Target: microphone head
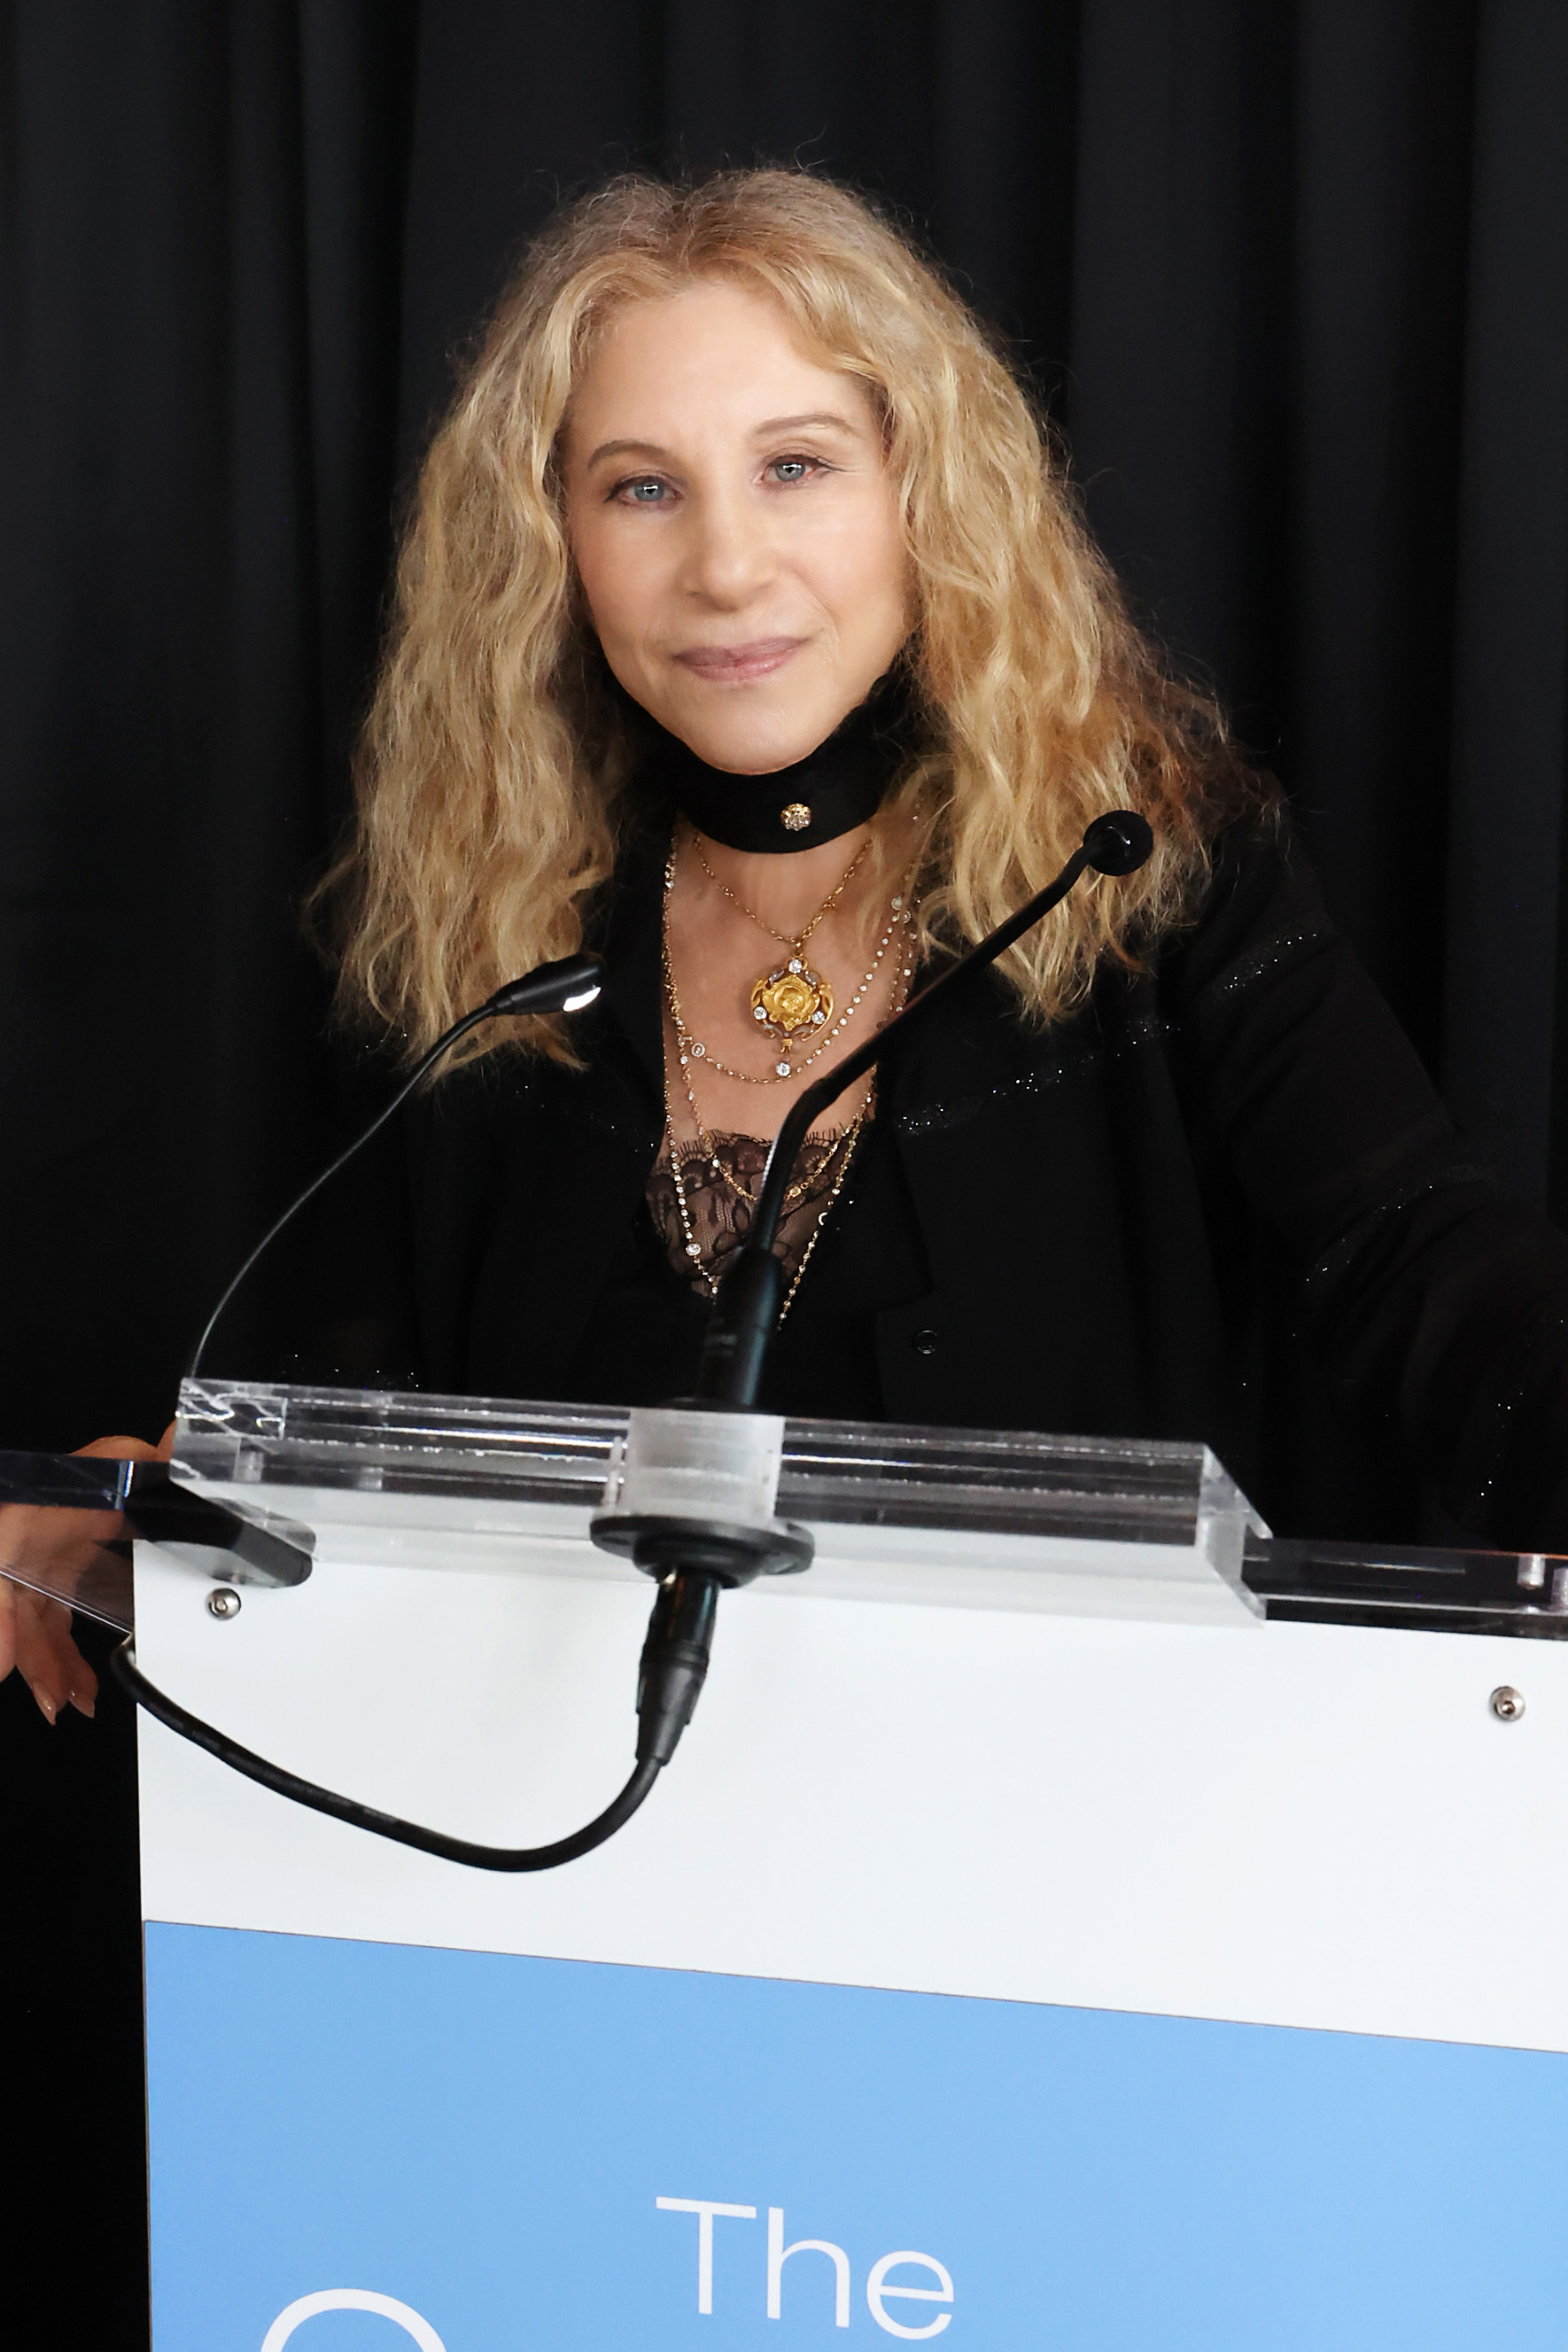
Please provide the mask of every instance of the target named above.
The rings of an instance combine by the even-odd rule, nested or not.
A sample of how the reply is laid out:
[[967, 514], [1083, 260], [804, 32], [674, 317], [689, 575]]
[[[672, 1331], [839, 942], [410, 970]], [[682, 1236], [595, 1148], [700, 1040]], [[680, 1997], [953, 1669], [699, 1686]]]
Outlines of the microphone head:
[[1081, 845], [1091, 867], [1107, 876], [1123, 876], [1138, 870], [1148, 859], [1153, 848], [1153, 834], [1145, 817], [1131, 810], [1106, 813], [1093, 820], [1086, 830]]
[[604, 961], [596, 955], [583, 952], [545, 964], [496, 991], [487, 1002], [484, 1012], [496, 1014], [535, 1014], [582, 1009], [599, 994], [603, 981]]

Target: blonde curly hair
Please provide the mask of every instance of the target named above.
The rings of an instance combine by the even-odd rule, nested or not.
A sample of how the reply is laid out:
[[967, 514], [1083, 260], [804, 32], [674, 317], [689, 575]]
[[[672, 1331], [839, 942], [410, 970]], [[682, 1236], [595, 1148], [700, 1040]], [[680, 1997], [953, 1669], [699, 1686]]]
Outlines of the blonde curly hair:
[[[342, 928], [341, 1008], [399, 1030], [414, 1052], [508, 978], [577, 949], [616, 864], [634, 761], [630, 732], [575, 593], [555, 454], [574, 387], [607, 317], [621, 306], [720, 276], [773, 297], [816, 358], [858, 381], [883, 423], [886, 462], [899, 488], [917, 593], [918, 624], [903, 656], [914, 691], [918, 737], [889, 801], [921, 825], [923, 942], [947, 948], [979, 938], [1043, 885], [1100, 812], [1131, 803], [1152, 819], [1156, 850], [1137, 876], [1082, 887], [1014, 948], [1001, 967], [1028, 1016], [1047, 1023], [1080, 1001], [1104, 959], [1135, 963], [1142, 946], [1188, 916], [1218, 826], [1258, 788], [1234, 752], [1215, 703], [1169, 673], [1130, 618], [1110, 570], [1088, 536], [1051, 438], [987, 333], [932, 265], [858, 194], [804, 170], [728, 171], [684, 186], [624, 174], [558, 213], [531, 246], [426, 462], [397, 572], [395, 621], [356, 766], [356, 834], [322, 887]], [[512, 1031], [559, 1057], [570, 1052], [555, 1024], [535, 1021]]]

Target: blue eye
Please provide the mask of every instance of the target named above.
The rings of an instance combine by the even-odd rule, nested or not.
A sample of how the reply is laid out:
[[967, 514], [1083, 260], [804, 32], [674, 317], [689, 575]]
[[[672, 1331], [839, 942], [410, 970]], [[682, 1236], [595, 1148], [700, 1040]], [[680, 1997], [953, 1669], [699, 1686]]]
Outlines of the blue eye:
[[812, 462], [806, 458], [795, 457], [774, 461], [771, 469], [781, 481], [797, 482], [805, 478]]
[[665, 502], [668, 485], [658, 477], [626, 477], [614, 483], [606, 494], [608, 503], [637, 504], [650, 508]]

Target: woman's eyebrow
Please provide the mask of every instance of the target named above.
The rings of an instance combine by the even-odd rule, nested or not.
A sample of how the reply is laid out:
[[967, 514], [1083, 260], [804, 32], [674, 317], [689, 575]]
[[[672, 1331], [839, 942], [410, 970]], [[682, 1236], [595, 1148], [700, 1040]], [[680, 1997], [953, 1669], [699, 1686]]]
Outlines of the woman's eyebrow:
[[[832, 412], [815, 412], [764, 420], [752, 428], [752, 438], [764, 439], [784, 432], [827, 427], [853, 436], [857, 428], [850, 419]], [[611, 439], [598, 446], [585, 462], [590, 468], [608, 458], [635, 455], [669, 463], [673, 454], [660, 445], [636, 438]]]
[[853, 436], [857, 429], [852, 421], [840, 415], [827, 412], [816, 412], [766, 420], [753, 428], [755, 437], [767, 437], [782, 432], [827, 426]]
[[614, 439], [599, 445], [585, 462], [590, 468], [607, 457], [635, 454], [668, 461], [671, 454], [659, 445], [637, 439]]

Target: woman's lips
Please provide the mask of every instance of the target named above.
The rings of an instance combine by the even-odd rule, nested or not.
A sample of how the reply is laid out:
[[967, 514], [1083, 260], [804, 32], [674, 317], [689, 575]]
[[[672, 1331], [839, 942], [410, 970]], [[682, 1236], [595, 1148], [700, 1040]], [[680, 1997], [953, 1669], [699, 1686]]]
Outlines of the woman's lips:
[[722, 684], [740, 683], [767, 676], [784, 667], [805, 641], [789, 637], [772, 637], [735, 646], [690, 647], [674, 656], [681, 665], [706, 681]]

